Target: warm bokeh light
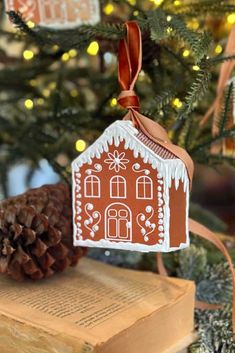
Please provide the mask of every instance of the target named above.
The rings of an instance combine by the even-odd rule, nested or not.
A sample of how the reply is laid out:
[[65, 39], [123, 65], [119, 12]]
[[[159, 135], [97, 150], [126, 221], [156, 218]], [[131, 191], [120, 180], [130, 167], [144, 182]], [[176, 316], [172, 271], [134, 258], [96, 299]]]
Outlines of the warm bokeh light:
[[70, 49], [68, 53], [71, 58], [72, 58], [76, 57], [78, 53], [76, 49], [71, 49], [71, 51]]
[[235, 13], [232, 13], [228, 15], [227, 18], [227, 22], [230, 24], [234, 24], [235, 22]]
[[30, 99], [26, 99], [24, 103], [24, 104], [27, 110], [28, 109], [29, 110], [33, 109], [34, 105], [33, 101]]
[[116, 98], [112, 98], [110, 101], [110, 105], [111, 107], [115, 107], [117, 104], [117, 99]]
[[175, 98], [172, 102], [173, 106], [177, 108], [181, 108], [183, 103], [182, 102], [179, 98]]
[[69, 53], [64, 53], [61, 58], [62, 61], [65, 62], [69, 60], [70, 58], [70, 57]]
[[25, 50], [24, 49], [23, 56], [25, 60], [29, 60], [33, 59], [34, 55], [33, 51], [29, 50]]
[[72, 89], [70, 92], [71, 97], [76, 98], [78, 95], [78, 90], [76, 89]]
[[103, 11], [106, 15], [110, 15], [114, 10], [114, 8], [113, 4], [109, 3], [105, 6], [104, 5]]
[[79, 139], [78, 141], [77, 139], [75, 146], [77, 151], [79, 152], [83, 152], [86, 148], [87, 145], [85, 141], [81, 139]]
[[98, 54], [99, 50], [99, 46], [98, 42], [94, 41], [90, 43], [87, 49], [87, 53], [90, 55], [94, 56]]
[[193, 65], [192, 69], [195, 71], [199, 71], [200, 69], [201, 68], [197, 65]]
[[185, 57], [188, 57], [190, 55], [190, 51], [187, 49], [185, 49], [182, 54], [184, 58]]
[[218, 44], [215, 48], [215, 50], [214, 50], [216, 54], [218, 54], [222, 53], [223, 49], [223, 47], [222, 46]]
[[35, 23], [33, 21], [29, 20], [27, 23], [27, 26], [31, 29], [35, 27]]

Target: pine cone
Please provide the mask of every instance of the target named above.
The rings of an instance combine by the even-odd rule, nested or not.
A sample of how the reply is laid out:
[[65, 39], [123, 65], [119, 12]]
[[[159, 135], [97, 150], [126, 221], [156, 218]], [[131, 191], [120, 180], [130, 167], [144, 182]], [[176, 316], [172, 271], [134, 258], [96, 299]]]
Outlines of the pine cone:
[[13, 278], [17, 280], [21, 280], [25, 278], [36, 280], [51, 276], [55, 273], [62, 271], [69, 266], [75, 266], [80, 258], [85, 254], [86, 248], [73, 247], [72, 226], [72, 222], [71, 195], [69, 187], [63, 184], [46, 185], [36, 189], [32, 189], [21, 195], [4, 200], [0, 204], [0, 273], [6, 273]]

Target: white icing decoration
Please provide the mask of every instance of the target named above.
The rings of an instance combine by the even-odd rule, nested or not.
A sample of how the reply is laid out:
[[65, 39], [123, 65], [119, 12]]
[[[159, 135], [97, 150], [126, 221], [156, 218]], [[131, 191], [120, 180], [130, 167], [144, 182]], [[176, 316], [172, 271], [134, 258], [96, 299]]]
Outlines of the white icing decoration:
[[[136, 218], [137, 224], [139, 225], [141, 233], [144, 237], [144, 241], [147, 242], [149, 239], [148, 235], [149, 235], [153, 232], [156, 227], [156, 225], [155, 223], [151, 223], [150, 220], [153, 216], [154, 214], [154, 210], [151, 206], [147, 206], [145, 209], [145, 212], [149, 214], [147, 220], [146, 217], [143, 213], [138, 214]], [[139, 223], [141, 222], [145, 222], [144, 224]]]
[[[99, 224], [101, 220], [101, 216], [100, 212], [96, 211], [92, 212], [92, 215], [90, 212], [94, 209], [94, 205], [90, 203], [87, 203], [85, 206], [85, 212], [88, 217], [89, 218], [84, 220], [84, 225], [89, 231], [90, 236], [93, 238], [95, 235], [95, 234], [99, 229], [98, 223]], [[93, 221], [96, 220], [95, 222]]]
[[[118, 144], [124, 140], [124, 148], [132, 150], [135, 157], [141, 156], [145, 163], [149, 164], [153, 169], [157, 169], [157, 173], [156, 177], [159, 185], [158, 187], [159, 197], [157, 203], [159, 207], [158, 212], [163, 218], [163, 230], [158, 235], [164, 239], [161, 245], [158, 244], [154, 246], [140, 244], [119, 242], [117, 243], [107, 240], [94, 241], [88, 240], [80, 242], [76, 242], [76, 237], [74, 237], [74, 244], [84, 246], [96, 246], [110, 248], [133, 250], [137, 250], [145, 252], [152, 251], [158, 251], [167, 252], [187, 247], [189, 244], [188, 215], [189, 203], [189, 180], [187, 171], [183, 162], [179, 159], [163, 159], [142, 143], [136, 136], [139, 132], [134, 127], [131, 121], [117, 121], [108, 127], [96, 142], [92, 145], [82, 154], [78, 156], [72, 165], [73, 170], [74, 192], [78, 192], [77, 187], [75, 174], [84, 163], [92, 164], [92, 158], [96, 157], [100, 157], [103, 152], [109, 152], [109, 145]], [[179, 188], [179, 182], [183, 182], [183, 189], [186, 194], [186, 226], [187, 240], [178, 247], [170, 247], [169, 238], [169, 224], [170, 220], [169, 197], [169, 189], [174, 181], [175, 189]], [[139, 220], [143, 222], [147, 219], [142, 213]], [[81, 209], [78, 210], [74, 201], [74, 212], [79, 213]]]
[[[132, 170], [137, 173], [144, 173], [145, 175], [149, 175], [150, 173], [151, 172], [147, 169], [140, 169], [140, 165], [139, 163], [135, 163], [132, 167]], [[134, 150], [134, 157], [136, 158], [138, 157], [138, 153]]]

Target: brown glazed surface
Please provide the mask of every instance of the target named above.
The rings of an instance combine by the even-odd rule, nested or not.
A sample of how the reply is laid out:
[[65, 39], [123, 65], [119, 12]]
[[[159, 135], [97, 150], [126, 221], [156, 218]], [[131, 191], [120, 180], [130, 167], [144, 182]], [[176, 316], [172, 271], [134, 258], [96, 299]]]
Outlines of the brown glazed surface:
[[[99, 159], [95, 157], [92, 160], [92, 164], [84, 164], [76, 174], [80, 174], [80, 187], [81, 185], [80, 197], [76, 196], [76, 200], [81, 202], [81, 213], [75, 215], [75, 222], [82, 230], [82, 240], [88, 240], [98, 241], [102, 239], [110, 240], [116, 242], [123, 241], [148, 245], [160, 244], [164, 238], [159, 237], [159, 233], [163, 233], [164, 231], [157, 229], [164, 224], [158, 224], [159, 220], [159, 215], [164, 205], [158, 206], [158, 200], [159, 192], [163, 193], [163, 189], [162, 178], [157, 178], [158, 172], [149, 164], [144, 163], [141, 157], [135, 158], [133, 155], [133, 151], [124, 149], [124, 143], [122, 142], [119, 147], [109, 146], [109, 152], [104, 152]], [[170, 198], [171, 220], [170, 222], [171, 246], [177, 246], [186, 239], [185, 228], [185, 199], [186, 195], [183, 190], [183, 186], [181, 183], [177, 192], [173, 185], [170, 191]], [[84, 180], [88, 175], [86, 171], [90, 169], [94, 170], [97, 163], [102, 166], [102, 172], [92, 172], [92, 174], [100, 178], [100, 197], [95, 198], [85, 197], [85, 191]], [[143, 170], [149, 170], [148, 177], [152, 179], [153, 189], [153, 199], [137, 199], [136, 194], [136, 181], [140, 177], [145, 175]], [[114, 176], [122, 176], [126, 181], [126, 198], [110, 198], [110, 179]], [[120, 171], [110, 170], [110, 165], [104, 161], [109, 158], [108, 153], [112, 153], [116, 150], [120, 154], [125, 153], [124, 159], [130, 161], [125, 164], [126, 169], [120, 169]], [[90, 232], [84, 224], [92, 215], [96, 211], [100, 212], [101, 219], [98, 225], [99, 229], [95, 232], [94, 237], [91, 237]], [[148, 222], [156, 224], [154, 230], [144, 225], [150, 215], [152, 215]], [[85, 204], [92, 203], [94, 207], [87, 215], [85, 209]], [[146, 230], [148, 241], [144, 241], [144, 235], [140, 233], [142, 224]], [[140, 165], [139, 172], [133, 171], [132, 166], [137, 163]], [[145, 220], [141, 221], [139, 216], [139, 225], [136, 218], [142, 213], [145, 215]], [[153, 213], [146, 212], [147, 205], [153, 208]], [[132, 226], [128, 229], [126, 227], [126, 222], [131, 222]], [[89, 227], [97, 221], [94, 219], [92, 224], [87, 226]], [[117, 223], [119, 227], [118, 233], [116, 230]], [[77, 239], [80, 239], [77, 233]]]

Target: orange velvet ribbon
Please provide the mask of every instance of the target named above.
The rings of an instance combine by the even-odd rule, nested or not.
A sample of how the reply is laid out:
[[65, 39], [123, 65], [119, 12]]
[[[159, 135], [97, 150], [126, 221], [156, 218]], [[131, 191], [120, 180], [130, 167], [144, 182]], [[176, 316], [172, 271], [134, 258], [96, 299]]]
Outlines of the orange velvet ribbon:
[[[191, 158], [186, 151], [179, 147], [172, 144], [165, 130], [158, 124], [145, 117], [139, 113], [140, 106], [138, 97], [134, 91], [134, 87], [141, 69], [142, 59], [142, 42], [140, 29], [137, 23], [133, 21], [125, 22], [125, 26], [127, 31], [127, 38], [120, 41], [119, 52], [119, 81], [122, 91], [118, 99], [119, 104], [123, 107], [129, 110], [128, 114], [123, 118], [126, 119], [131, 120], [152, 140], [170, 151], [183, 161], [187, 169], [190, 181], [192, 184], [193, 173], [194, 169], [193, 162]], [[233, 288], [233, 330], [235, 334], [235, 272], [231, 258], [226, 248], [217, 236], [207, 228], [193, 220], [189, 218], [189, 227], [191, 231], [214, 244], [222, 253], [228, 261], [232, 276]], [[167, 272], [163, 263], [161, 254], [157, 253], [157, 265], [160, 274], [167, 275]], [[222, 306], [200, 302], [196, 302], [197, 307], [203, 309], [217, 309]]]

